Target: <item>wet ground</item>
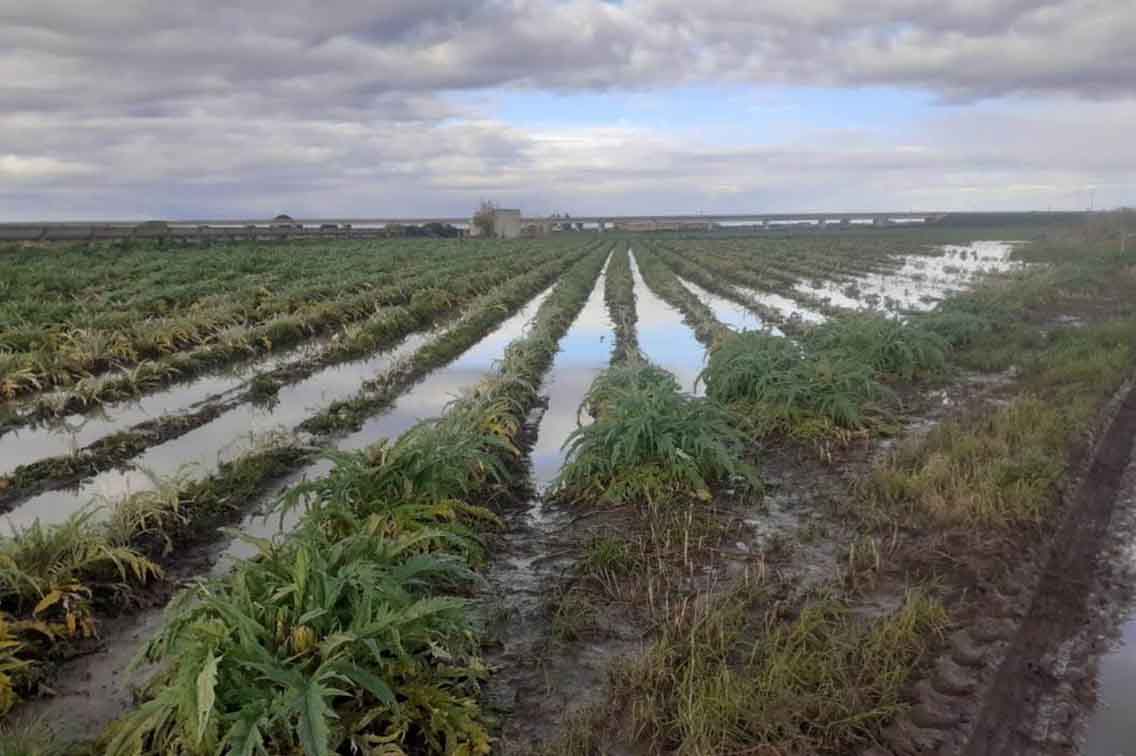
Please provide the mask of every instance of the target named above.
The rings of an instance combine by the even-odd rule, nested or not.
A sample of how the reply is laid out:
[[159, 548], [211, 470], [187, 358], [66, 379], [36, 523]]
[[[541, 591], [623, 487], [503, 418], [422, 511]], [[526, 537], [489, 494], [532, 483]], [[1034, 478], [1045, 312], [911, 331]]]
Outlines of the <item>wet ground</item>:
[[555, 675], [557, 689], [565, 682], [576, 695], [572, 707], [588, 702], [587, 692], [601, 681], [613, 651], [603, 646], [583, 650], [569, 659], [558, 653], [547, 614], [548, 592], [557, 577], [574, 564], [575, 552], [571, 544], [572, 514], [543, 500], [565, 460], [564, 444], [579, 424], [591, 420], [580, 408], [591, 383], [608, 365], [615, 332], [603, 296], [605, 278], [601, 276], [582, 310], [566, 334], [541, 389], [548, 403], [529, 420], [536, 429], [530, 451], [533, 485], [538, 497], [505, 514], [506, 529], [493, 545], [494, 558], [486, 574], [488, 586], [482, 602], [495, 644], [487, 650], [487, 662], [501, 669], [488, 683], [487, 699], [512, 723], [506, 727], [515, 739], [532, 714], [514, 720], [510, 715], [535, 707], [544, 712], [544, 724], [551, 713], [558, 722], [567, 701], [544, 690], [546, 675]]
[[1087, 730], [1081, 752], [1085, 756], [1131, 756], [1136, 753], [1136, 722], [1133, 717], [1133, 703], [1136, 699], [1136, 623], [1130, 619], [1121, 626], [1118, 638], [1111, 639], [1112, 649], [1099, 661], [1098, 690], [1098, 699], [1096, 707], [1087, 724]]
[[[506, 514], [507, 528], [493, 548], [485, 606], [495, 645], [486, 656], [499, 669], [489, 683], [488, 696], [505, 718], [505, 735], [517, 742], [540, 742], [566, 715], [600, 699], [613, 660], [644, 648], [643, 628], [621, 624], [614, 614], [601, 637], [566, 640], [559, 636], [548, 614], [551, 599], [580, 552], [582, 533], [602, 522], [582, 522], [578, 514], [557, 509], [538, 498]], [[799, 551], [793, 562], [800, 585], [819, 583], [835, 574], [840, 533], [812, 539], [799, 534], [825, 526], [816, 515], [819, 500], [843, 490], [836, 479], [823, 484], [789, 461], [780, 470], [770, 464], [767, 474], [771, 491], [763, 504], [730, 513], [746, 529], [723, 555], [724, 561], [702, 577], [708, 581], [727, 580], [752, 567], [756, 555], [780, 538], [796, 538]], [[361, 383], [422, 342], [412, 340], [389, 353], [331, 368], [281, 391], [279, 404], [267, 409], [244, 405], [176, 442], [155, 447], [138, 461], [172, 473], [190, 460], [207, 472], [232, 453], [251, 429], [289, 428], [335, 399], [353, 395]], [[564, 461], [563, 445], [580, 420], [579, 407], [593, 379], [608, 365], [613, 328], [603, 301], [603, 276], [563, 340], [544, 384], [547, 406], [533, 417], [532, 473], [535, 490], [545, 493]], [[100, 652], [75, 660], [61, 669], [59, 696], [26, 708], [81, 734], [93, 732], [128, 705], [130, 685], [140, 680], [125, 673], [126, 664], [157, 625], [157, 614], [148, 610], [105, 626], [105, 646]], [[344, 450], [364, 448], [383, 438], [394, 438], [422, 419], [438, 415], [449, 401], [482, 378], [520, 334], [550, 290], [546, 290], [489, 336], [446, 367], [433, 372], [384, 411], [335, 445]], [[677, 375], [684, 390], [692, 391], [706, 352], [678, 312], [648, 290], [632, 257], [640, 345], [648, 358]], [[17, 523], [42, 515], [57, 521], [101, 490], [115, 493], [149, 483], [130, 471], [92, 480], [84, 489], [52, 499], [32, 499], [13, 514]], [[683, 280], [729, 328], [761, 328], [761, 321], [742, 307]], [[193, 568], [197, 574], [211, 563], [217, 573], [252, 551], [242, 544], [214, 544]], [[753, 291], [755, 299], [779, 311], [816, 323], [825, 317], [784, 296]], [[267, 537], [281, 529], [277, 519], [250, 515], [240, 528]], [[289, 483], [326, 474], [331, 464], [322, 460], [290, 476]], [[1122, 662], [1117, 665], [1117, 697], [1136, 689]], [[1100, 725], [1098, 731], [1119, 732], [1117, 725]], [[1103, 756], [1114, 741], [1102, 741]]]
[[[137, 612], [111, 621], [101, 627], [101, 642], [88, 653], [61, 665], [57, 672], [56, 696], [30, 702], [20, 707], [17, 716], [52, 722], [59, 736], [80, 739], [100, 731], [132, 703], [132, 689], [146, 681], [146, 669], [133, 674], [128, 669], [136, 654], [160, 626], [161, 607]], [[423, 418], [437, 416], [450, 400], [485, 376], [510, 342], [521, 335], [544, 299], [552, 292], [548, 288], [447, 367], [440, 368], [405, 394], [385, 413], [339, 443], [338, 449], [360, 449], [385, 437], [396, 436]], [[243, 542], [230, 540], [203, 545], [192, 553], [181, 555], [174, 581], [208, 573], [218, 575], [228, 571], [236, 559], [251, 557], [254, 551]], [[269, 537], [295, 523], [294, 516], [282, 524], [277, 516], [265, 517], [250, 513], [238, 528], [255, 536]], [[295, 473], [281, 487], [328, 473], [332, 463], [322, 460]], [[361, 382], [356, 375], [349, 384], [353, 394]], [[345, 384], [321, 383], [326, 390]], [[373, 370], [364, 377], [374, 377]]]
[[797, 319], [807, 324], [816, 324], [824, 321], [828, 318], [823, 314], [793, 299], [774, 292], [760, 291], [744, 287], [737, 287], [739, 291], [748, 296], [758, 303], [778, 313], [785, 319]]
[[190, 412], [207, 401], [220, 400], [243, 389], [252, 373], [269, 371], [307, 358], [321, 350], [323, 341], [314, 341], [245, 365], [234, 366], [133, 399], [101, 405], [84, 414], [70, 415], [34, 426], [22, 426], [0, 434], [0, 477], [18, 467], [47, 457], [65, 455], [114, 433], [162, 416]]
[[[1136, 392], [1127, 387], [1090, 456], [1083, 474], [1069, 492], [1070, 500], [1060, 528], [1052, 540], [1052, 550], [1044, 560], [1028, 605], [1020, 615], [1010, 610], [1004, 615], [1011, 624], [1017, 619], [1016, 630], [1006, 634], [1006, 651], [985, 692], [969, 738], [957, 751], [968, 756], [1071, 753], [1077, 750], [1076, 735], [1085, 710], [1084, 701], [1092, 661], [1098, 652], [1100, 628], [1111, 623], [1110, 602], [1100, 602], [1099, 581], [1113, 570], [1107, 550], [1114, 520], [1125, 512], [1123, 505], [1134, 482], [1132, 462], [1136, 432]], [[1101, 724], [1090, 735], [1096, 742], [1136, 734], [1136, 726], [1130, 723], [1118, 731]]]
[[[495, 672], [487, 683], [485, 698], [501, 721], [499, 750], [506, 754], [525, 754], [557, 737], [566, 721], [605, 701], [609, 673], [622, 660], [640, 655], [652, 638], [647, 624], [635, 617], [644, 596], [605, 600], [593, 617], [589, 605], [573, 609], [565, 602], [577, 580], [575, 567], [592, 537], [605, 533], [638, 534], [642, 516], [633, 510], [583, 511], [539, 498], [506, 515], [507, 530], [494, 544], [483, 608], [490, 630], [486, 658]], [[720, 590], [762, 571], [761, 553], [814, 524], [822, 501], [845, 488], [839, 475], [822, 483], [791, 460], [766, 472], [770, 495], [764, 500], [738, 500], [735, 509], [721, 512], [732, 533], [716, 552], [717, 558], [681, 580], [685, 590], [702, 593]], [[579, 407], [592, 379], [607, 366], [612, 326], [603, 305], [601, 281], [565, 338], [544, 386], [549, 405], [531, 419], [537, 430], [532, 449], [533, 479], [538, 491], [546, 491], [564, 462], [563, 443], [577, 426]], [[643, 318], [668, 319], [672, 343], [679, 327], [689, 332], [678, 313], [647, 290], [632, 260], [641, 346], [649, 358], [669, 369], [668, 357], [691, 361], [705, 352], [691, 333], [680, 341], [685, 351], [643, 340]], [[813, 539], [796, 547], [794, 577], [800, 586], [817, 584], [835, 575], [839, 540]], [[747, 314], [733, 322], [753, 328], [755, 320]], [[580, 621], [585, 630], [567, 629]]]
[[[4, 520], [19, 528], [37, 519], [43, 524], [60, 523], [91, 502], [111, 502], [129, 494], [154, 488], [159, 480], [176, 475], [196, 480], [211, 474], [219, 465], [265, 443], [273, 433], [288, 433], [302, 421], [336, 401], [355, 396], [364, 381], [373, 378], [429, 340], [431, 333], [414, 333], [397, 346], [364, 359], [328, 367], [299, 382], [283, 387], [269, 405], [241, 404], [179, 438], [151, 447], [134, 459], [128, 469], [106, 471], [81, 484], [77, 489], [51, 491], [28, 499], [4, 516]], [[431, 375], [404, 395], [385, 413], [369, 420], [361, 430], [343, 439], [337, 446], [346, 451], [367, 446], [381, 438], [397, 435], [419, 419], [436, 415], [461, 389], [477, 381], [503, 353], [506, 345], [517, 337], [551, 289], [545, 290], [495, 331], [453, 363]], [[322, 461], [307, 472], [311, 475], [325, 473], [329, 466]]]
[[680, 312], [653, 293], [643, 280], [633, 253], [631, 253], [631, 266], [636, 300], [638, 340], [641, 350], [650, 361], [672, 373], [678, 380], [682, 390], [697, 394], [701, 393], [701, 384], [696, 388], [695, 383], [704, 366], [705, 348], [697, 339]]
[[[1090, 664], [1085, 672], [1095, 673], [1095, 684], [1092, 691], [1081, 691], [1081, 697], [1092, 697], [1093, 705], [1086, 718], [1080, 752], [1085, 756], [1130, 756], [1136, 753], [1136, 720], [1132, 706], [1136, 700], [1136, 573], [1136, 451], [1133, 452], [1125, 474], [1110, 529], [1111, 546], [1104, 548], [1108, 566], [1098, 579], [1095, 591], [1096, 604], [1099, 608], [1096, 637], [1089, 639]], [[1100, 653], [1099, 658], [1091, 659], [1092, 653]]]
[[25, 526], [37, 519], [46, 524], [61, 522], [92, 501], [112, 501], [132, 493], [153, 489], [157, 479], [178, 475], [199, 479], [213, 472], [220, 463], [233, 459], [257, 445], [270, 432], [287, 432], [307, 417], [333, 402], [353, 396], [365, 379], [372, 378], [399, 358], [409, 354], [428, 339], [429, 333], [414, 334], [396, 347], [366, 359], [325, 368], [307, 379], [282, 387], [270, 405], [242, 404], [182, 436], [150, 448], [134, 459], [129, 469], [106, 471], [83, 483], [77, 489], [51, 491], [28, 499], [3, 517], [15, 527]]
[[1128, 615], [1136, 589], [1133, 555], [1136, 538], [1136, 393], [1124, 386], [1105, 409], [1095, 441], [1061, 489], [1067, 504], [1060, 520], [1041, 543], [1017, 544], [1013, 560], [1003, 553], [971, 554], [964, 545], [956, 556], [958, 574], [943, 579], [963, 582], [954, 609], [958, 623], [923, 678], [911, 688], [912, 708], [886, 731], [884, 742], [865, 750], [864, 756], [895, 756], [933, 752], [945, 756], [1114, 756], [1136, 752], [1136, 721], [1131, 716], [1131, 694], [1136, 691], [1136, 658], [1130, 645], [1133, 624]]
[[736, 302], [708, 291], [694, 283], [678, 276], [679, 281], [697, 297], [709, 307], [718, 321], [734, 331], [755, 330], [766, 330], [773, 335], [782, 336], [786, 335], [777, 326], [765, 323], [759, 315], [746, 307]]
[[[422, 420], [440, 415], [447, 404], [487, 375], [497, 361], [501, 359], [509, 343], [523, 334], [539, 307], [552, 291], [551, 287], [542, 292], [487, 336], [448, 365], [433, 372], [403, 394], [384, 412], [367, 420], [359, 430], [336, 441], [333, 447], [344, 452], [363, 449], [385, 438], [393, 439]], [[255, 505], [238, 529], [257, 537], [270, 537], [290, 529], [300, 513], [294, 512], [282, 522], [277, 516], [263, 517]], [[226, 571], [235, 560], [248, 557], [254, 553], [252, 547], [241, 541], [230, 541], [222, 545], [214, 574]], [[305, 479], [310, 480], [324, 476], [332, 469], [333, 463], [327, 459], [320, 459], [288, 476], [277, 488], [281, 489]], [[268, 496], [262, 504], [270, 503], [274, 496]]]
[[862, 275], [840, 283], [822, 283], [818, 286], [810, 282], [801, 282], [794, 288], [801, 293], [840, 308], [884, 310], [897, 313], [932, 310], [941, 300], [972, 285], [981, 275], [1006, 272], [1021, 268], [1023, 264], [1010, 260], [1014, 245], [1010, 242], [990, 241], [977, 241], [965, 246], [948, 245], [941, 248], [942, 254], [936, 256], [917, 254], [901, 257], [902, 264], [893, 272]]

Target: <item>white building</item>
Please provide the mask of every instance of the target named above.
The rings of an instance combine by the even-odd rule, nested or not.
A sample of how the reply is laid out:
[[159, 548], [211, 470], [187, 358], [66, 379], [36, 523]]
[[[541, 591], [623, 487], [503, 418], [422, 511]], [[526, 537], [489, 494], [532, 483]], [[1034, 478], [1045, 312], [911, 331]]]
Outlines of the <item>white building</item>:
[[497, 208], [494, 213], [494, 234], [497, 238], [510, 239], [520, 238], [522, 229], [521, 222], [521, 211], [518, 209], [509, 209]]
[[[522, 234], [521, 211], [516, 209], [495, 208], [492, 212], [493, 223], [492, 234], [494, 238], [511, 239], [519, 238]], [[471, 223], [470, 236], [478, 236], [482, 232], [475, 219]]]

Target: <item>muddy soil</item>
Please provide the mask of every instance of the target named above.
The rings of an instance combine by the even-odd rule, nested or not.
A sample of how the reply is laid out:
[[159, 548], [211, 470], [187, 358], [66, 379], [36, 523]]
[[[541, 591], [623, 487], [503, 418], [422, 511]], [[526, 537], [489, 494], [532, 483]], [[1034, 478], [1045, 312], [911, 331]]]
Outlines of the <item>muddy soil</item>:
[[1074, 736], [1085, 707], [1090, 662], [1098, 649], [1099, 631], [1110, 619], [1109, 607], [1093, 601], [1099, 581], [1112, 569], [1107, 562], [1110, 529], [1123, 488], [1136, 437], [1136, 390], [1130, 390], [1099, 444], [1090, 466], [1072, 500], [1030, 606], [1010, 644], [973, 729], [969, 742], [958, 752], [972, 756], [992, 754], [1064, 754], [1078, 751]]
[[[484, 608], [490, 641], [485, 655], [493, 671], [486, 688], [486, 703], [499, 721], [497, 750], [506, 754], [530, 754], [562, 736], [576, 718], [591, 716], [594, 708], [608, 704], [610, 675], [650, 646], [660, 616], [650, 604], [676, 606], [729, 590], [741, 580], [759, 577], [779, 586], [784, 599], [844, 578], [844, 560], [855, 534], [838, 520], [852, 484], [893, 441], [879, 438], [842, 448], [829, 465], [819, 462], [816, 449], [779, 445], [755, 450], [767, 488], [761, 499], [719, 496], [711, 513], [714, 537], [683, 572], [662, 570], [652, 579], [602, 587], [581, 574], [579, 567], [593, 539], [614, 536], [632, 539], [644, 536], [645, 517], [635, 509], [582, 510], [554, 499], [504, 513], [508, 529], [494, 541]], [[926, 432], [942, 419], [1002, 388], [1013, 376], [1009, 373], [995, 376], [963, 375], [947, 385], [905, 396], [904, 437]], [[605, 753], [636, 753], [639, 746], [616, 726], [605, 729]], [[864, 602], [882, 611], [904, 594], [892, 585]], [[534, 418], [536, 425], [550, 418]]]
[[[227, 524], [262, 537], [273, 537], [281, 527], [279, 517], [261, 517], [256, 510], [277, 499], [284, 489], [302, 479], [327, 473], [332, 463], [323, 459], [312, 461], [309, 452], [300, 452], [294, 464], [286, 465], [288, 472], [263, 483], [263, 496], [195, 524], [195, 531], [183, 535], [170, 555], [153, 554], [166, 571], [166, 578], [139, 595], [137, 605], [114, 616], [99, 617], [99, 638], [75, 649], [72, 657], [53, 666], [42, 686], [43, 696], [19, 703], [12, 716], [17, 721], [41, 721], [50, 725], [55, 735], [64, 742], [84, 740], [97, 735], [132, 705], [135, 690], [148, 681], [149, 668], [132, 669], [130, 664], [161, 625], [162, 611], [176, 590], [194, 578], [222, 575], [231, 569], [235, 559], [251, 556], [251, 548], [219, 530]], [[359, 449], [383, 437], [395, 437], [422, 418], [437, 416], [452, 398], [484, 376], [503, 353], [506, 346], [523, 332], [535, 311], [551, 291], [548, 287], [451, 363], [434, 371], [399, 397], [397, 401], [358, 432], [335, 440], [337, 449]], [[285, 530], [294, 519], [284, 522]]]
[[[578, 568], [592, 540], [605, 537], [645, 538], [646, 517], [634, 507], [587, 511], [554, 499], [539, 506], [505, 514], [509, 528], [493, 546], [495, 565], [490, 571], [485, 612], [489, 620], [487, 658], [493, 671], [486, 689], [486, 702], [499, 721], [497, 752], [508, 754], [531, 754], [562, 736], [573, 720], [608, 702], [610, 676], [624, 663], [642, 654], [655, 637], [656, 623], [684, 604], [728, 591], [741, 580], [773, 578], [799, 592], [834, 579], [840, 574], [840, 556], [848, 548], [847, 538], [830, 515], [848, 490], [848, 471], [866, 466], [872, 448], [864, 444], [850, 451], [845, 465], [829, 467], [818, 475], [816, 462], [805, 449], [783, 449], [762, 458], [766, 489], [764, 497], [719, 495], [713, 507], [702, 505], [713, 525], [685, 563], [647, 569], [642, 577], [624, 576], [602, 586]], [[637, 753], [633, 733], [607, 732], [604, 753]]]
[[1122, 492], [1110, 529], [1110, 546], [1105, 552], [1106, 567], [1098, 577], [1089, 605], [1098, 608], [1093, 621], [1086, 628], [1089, 638], [1082, 648], [1089, 653], [1088, 676], [1096, 684], [1083, 686], [1077, 691], [1079, 700], [1088, 700], [1091, 705], [1081, 708], [1082, 718], [1074, 723], [1074, 733], [1084, 733], [1077, 741], [1084, 756], [1114, 756], [1130, 751], [1136, 740], [1136, 723], [1133, 719], [1131, 705], [1136, 692], [1136, 591], [1136, 451], [1134, 453], [1122, 484]]
[[[884, 742], [867, 749], [865, 756], [933, 753], [966, 756], [1047, 756], [1082, 753], [1085, 725], [1093, 704], [1095, 661], [1117, 630], [1130, 589], [1131, 562], [1123, 557], [1134, 519], [1129, 503], [1136, 501], [1136, 392], [1126, 385], [1103, 412], [1103, 434], [1074, 454], [1073, 475], [1062, 493], [1062, 521], [1047, 532], [1023, 533], [999, 543], [977, 548], [958, 534], [926, 534], [913, 548], [939, 551], [940, 559], [909, 558], [907, 567], [946, 569], [946, 586], [957, 623], [923, 676], [908, 690], [912, 709], [888, 728]], [[1117, 751], [1086, 751], [1096, 756], [1114, 756]]]

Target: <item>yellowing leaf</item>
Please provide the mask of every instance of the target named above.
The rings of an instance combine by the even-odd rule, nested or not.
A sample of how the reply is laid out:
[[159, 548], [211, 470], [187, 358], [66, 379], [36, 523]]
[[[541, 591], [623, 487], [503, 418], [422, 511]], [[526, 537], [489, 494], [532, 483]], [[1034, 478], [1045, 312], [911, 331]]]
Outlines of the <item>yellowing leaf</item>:
[[33, 615], [38, 615], [42, 612], [61, 601], [64, 596], [62, 591], [57, 589], [51, 591], [39, 601], [33, 610]]

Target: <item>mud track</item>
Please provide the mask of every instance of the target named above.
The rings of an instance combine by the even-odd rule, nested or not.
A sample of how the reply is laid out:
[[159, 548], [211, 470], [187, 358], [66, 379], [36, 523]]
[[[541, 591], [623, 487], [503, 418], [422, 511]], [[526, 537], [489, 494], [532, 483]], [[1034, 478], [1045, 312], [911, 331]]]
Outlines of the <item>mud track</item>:
[[1029, 610], [1011, 644], [977, 720], [969, 743], [961, 752], [967, 756], [1049, 753], [1067, 749], [1074, 706], [1063, 716], [1060, 702], [1068, 653], [1066, 643], [1080, 634], [1081, 628], [1091, 622], [1093, 610], [1089, 603], [1112, 517], [1136, 437], [1136, 389], [1130, 389], [1103, 438], [1067, 512]]
[[951, 635], [932, 672], [909, 691], [914, 707], [888, 729], [884, 744], [867, 749], [864, 756], [935, 753], [945, 756], [1047, 756], [1078, 753], [1078, 737], [1086, 709], [1091, 706], [1091, 671], [1102, 619], [1098, 590], [1103, 574], [1110, 572], [1112, 525], [1136, 445], [1136, 388], [1127, 385], [1105, 416], [1107, 427], [1080, 469], [1081, 474], [1064, 494], [1063, 519], [1049, 540], [1049, 548], [1021, 554], [1018, 566], [1003, 578], [987, 583], [970, 621]]

